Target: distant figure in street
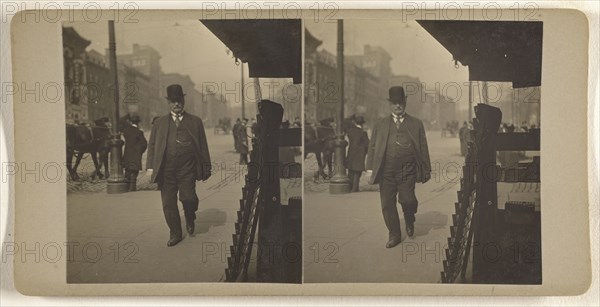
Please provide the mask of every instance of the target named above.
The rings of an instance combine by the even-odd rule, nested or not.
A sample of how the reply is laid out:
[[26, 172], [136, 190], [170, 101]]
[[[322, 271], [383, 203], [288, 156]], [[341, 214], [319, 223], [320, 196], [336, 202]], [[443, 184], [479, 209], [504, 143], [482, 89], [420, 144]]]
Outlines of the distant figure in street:
[[300, 117], [295, 117], [292, 127], [295, 128], [300, 128], [302, 127], [302, 123], [301, 122]]
[[127, 115], [122, 116], [119, 120], [119, 128], [120, 132], [123, 132], [125, 128], [129, 127], [131, 124], [131, 120], [132, 116], [136, 116], [138, 114], [130, 113], [125, 114]]
[[185, 99], [182, 87], [178, 84], [174, 84], [167, 87], [167, 98], [171, 112], [157, 119], [152, 129], [148, 146], [148, 151], [146, 167], [152, 175], [151, 182], [157, 182], [160, 190], [164, 215], [170, 231], [170, 237], [166, 246], [173, 246], [182, 240], [182, 234], [181, 221], [177, 204], [178, 194], [183, 206], [186, 223], [186, 230], [191, 236], [194, 232], [195, 213], [198, 209], [199, 200], [195, 190], [195, 182], [200, 180], [205, 181], [210, 177], [211, 173], [210, 155], [203, 123], [200, 118], [184, 111]]
[[248, 155], [249, 151], [248, 142], [247, 131], [248, 127], [248, 119], [244, 118], [243, 120], [242, 118], [241, 124], [237, 130], [237, 134], [236, 132], [238, 142], [238, 146], [239, 150], [238, 151], [240, 155], [239, 164], [244, 165], [248, 164]]
[[238, 129], [239, 129], [241, 125], [241, 121], [240, 118], [237, 118], [235, 123], [232, 128], [232, 134], [234, 141], [234, 150], [237, 152], [239, 152], [239, 142], [237, 134], [238, 134]]
[[460, 129], [459, 132], [460, 148], [461, 156], [466, 156], [467, 150], [467, 146], [469, 139], [470, 132], [469, 131], [468, 125], [466, 121], [464, 121], [463, 125]]
[[123, 165], [125, 172], [125, 179], [129, 186], [128, 191], [136, 191], [137, 177], [142, 167], [141, 159], [143, 154], [147, 148], [147, 141], [143, 133], [139, 128], [138, 125], [140, 121], [140, 116], [134, 115], [129, 118], [129, 125], [123, 129], [123, 134], [125, 142], [123, 157]]
[[367, 133], [363, 130], [362, 125], [365, 123], [364, 116], [356, 116], [352, 122], [352, 125], [348, 127], [346, 131], [349, 140], [349, 144], [347, 158], [347, 166], [351, 184], [352, 192], [359, 192], [359, 187], [360, 179], [362, 172], [366, 170], [365, 165], [365, 159], [369, 146], [369, 139]]
[[370, 141], [366, 169], [371, 171], [370, 184], [379, 184], [381, 203], [384, 220], [389, 232], [389, 239], [385, 247], [390, 248], [395, 246], [401, 242], [401, 227], [396, 202], [397, 200], [401, 204], [405, 219], [407, 235], [411, 238], [414, 234], [415, 215], [418, 205], [418, 201], [415, 194], [415, 186], [416, 182], [426, 183], [431, 177], [431, 168], [428, 148], [424, 126], [421, 120], [406, 114], [406, 106], [407, 100], [403, 87], [395, 86], [389, 89], [389, 100], [392, 114], [380, 120], [375, 124]]
[[[247, 141], [248, 153], [252, 152], [253, 148], [253, 144], [252, 141], [254, 137], [254, 134], [256, 130], [258, 123], [257, 125], [257, 120], [253, 117], [250, 121], [250, 123], [246, 125], [246, 135]], [[248, 156], [249, 160], [251, 159], [250, 155], [249, 157]]]

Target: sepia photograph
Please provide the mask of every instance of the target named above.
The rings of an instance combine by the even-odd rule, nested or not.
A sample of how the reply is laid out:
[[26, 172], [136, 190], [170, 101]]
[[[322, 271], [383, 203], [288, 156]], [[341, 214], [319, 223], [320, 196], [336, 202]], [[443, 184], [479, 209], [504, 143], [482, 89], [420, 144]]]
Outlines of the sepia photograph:
[[246, 282], [300, 283], [302, 274], [302, 183], [301, 130], [302, 124], [301, 21], [292, 19], [248, 20], [183, 20], [171, 19], [131, 23], [99, 22], [64, 22], [62, 27], [65, 97], [67, 184], [67, 238], [75, 256], [67, 261], [67, 283]]
[[542, 284], [540, 168], [540, 105], [543, 22], [489, 21], [399, 20], [347, 19], [331, 23], [305, 21], [304, 105], [305, 127], [304, 143], [305, 239], [305, 283], [369, 282], [374, 283], [443, 283]]
[[153, 303], [174, 302], [173, 296], [202, 296], [210, 301], [222, 297], [245, 304], [255, 299], [293, 299], [352, 301], [353, 297], [414, 301], [456, 303], [470, 297], [485, 303], [510, 299], [532, 304], [547, 302], [543, 294], [583, 302], [593, 296], [598, 262], [595, 167], [593, 110], [597, 60], [593, 55], [597, 18], [575, 7], [552, 9], [530, 3], [473, 8], [398, 2], [368, 8], [341, 2], [290, 3], [266, 8], [267, 3], [178, 3], [159, 8], [129, 3], [59, 10], [7, 2], [8, 19], [2, 28], [8, 35], [8, 67], [3, 64], [2, 145], [2, 183], [14, 194], [1, 194], [8, 204], [1, 214], [10, 221], [2, 230], [2, 284], [16, 296], [103, 297], [110, 295], [150, 298]]

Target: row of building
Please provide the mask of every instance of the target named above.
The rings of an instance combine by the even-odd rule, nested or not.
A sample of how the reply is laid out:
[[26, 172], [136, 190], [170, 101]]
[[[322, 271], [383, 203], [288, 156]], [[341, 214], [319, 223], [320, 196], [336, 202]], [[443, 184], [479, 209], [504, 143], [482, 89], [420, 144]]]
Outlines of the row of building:
[[[354, 114], [364, 116], [367, 121], [367, 127], [379, 118], [389, 115], [388, 96], [388, 91], [391, 86], [405, 86], [408, 98], [407, 112], [422, 119], [426, 126], [431, 129], [438, 129], [444, 126], [446, 122], [457, 119], [458, 113], [457, 105], [438, 92], [433, 94], [424, 92], [421, 81], [417, 78], [405, 75], [394, 75], [390, 65], [392, 58], [386, 50], [378, 46], [364, 45], [363, 54], [344, 56], [344, 113], [346, 117]], [[313, 123], [329, 117], [335, 117], [337, 113], [338, 98], [340, 89], [338, 85], [337, 60], [335, 55], [324, 49], [318, 49], [322, 42], [306, 29], [305, 36], [305, 97], [305, 119]]]
[[[452, 86], [459, 86], [460, 96], [468, 94], [466, 83], [450, 85], [447, 90], [440, 84], [435, 85], [423, 83], [418, 77], [393, 74], [390, 64], [392, 58], [388, 52], [381, 47], [365, 45], [362, 54], [345, 56], [344, 61], [344, 113], [346, 117], [356, 114], [366, 117], [368, 127], [379, 118], [389, 115], [388, 90], [390, 86], [404, 86], [407, 96], [407, 112], [420, 118], [428, 129], [444, 129], [447, 123], [454, 121], [462, 122], [468, 120], [468, 108], [459, 108], [457, 101], [459, 97], [448, 97], [443, 93], [457, 94], [452, 92]], [[304, 82], [305, 120], [312, 123], [331, 117], [336, 118], [339, 92], [336, 56], [327, 50], [318, 47], [323, 43], [306, 29], [305, 34], [305, 61]], [[486, 103], [501, 109], [503, 116], [502, 122], [515, 125], [540, 126], [540, 87], [514, 88], [510, 82], [474, 82], [472, 83], [473, 95], [473, 106], [479, 103]]]
[[[161, 56], [158, 51], [150, 46], [133, 44], [133, 51], [129, 54], [118, 54], [117, 59], [120, 115], [137, 113], [141, 118], [141, 127], [149, 130], [153, 118], [168, 113], [169, 109], [165, 98], [167, 85], [176, 83], [181, 84], [186, 94], [186, 111], [201, 117], [207, 127], [214, 127], [221, 118], [230, 117], [232, 105], [219, 93], [199, 91], [195, 83], [189, 76], [176, 73], [163, 73], [160, 63]], [[112, 118], [114, 110], [114, 84], [108, 56], [108, 50], [103, 54], [95, 50], [85, 50], [92, 42], [83, 37], [72, 27], [63, 27], [63, 48], [64, 64], [66, 117], [67, 123], [90, 122], [102, 117]]]

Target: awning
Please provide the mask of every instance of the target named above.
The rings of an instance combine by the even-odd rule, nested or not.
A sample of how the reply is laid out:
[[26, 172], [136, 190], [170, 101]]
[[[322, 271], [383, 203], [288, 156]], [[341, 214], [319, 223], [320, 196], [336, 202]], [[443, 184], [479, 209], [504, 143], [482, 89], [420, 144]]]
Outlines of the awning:
[[483, 21], [452, 21], [418, 20], [417, 22], [450, 52], [453, 58], [469, 68], [469, 80], [476, 81], [489, 81], [512, 82], [514, 88], [540, 86], [541, 82], [542, 46], [543, 22]]
[[235, 57], [248, 64], [250, 77], [285, 78], [292, 78], [294, 83], [301, 83], [302, 78], [301, 55], [301, 21], [293, 19], [267, 19], [263, 20], [199, 20], [232, 51]]

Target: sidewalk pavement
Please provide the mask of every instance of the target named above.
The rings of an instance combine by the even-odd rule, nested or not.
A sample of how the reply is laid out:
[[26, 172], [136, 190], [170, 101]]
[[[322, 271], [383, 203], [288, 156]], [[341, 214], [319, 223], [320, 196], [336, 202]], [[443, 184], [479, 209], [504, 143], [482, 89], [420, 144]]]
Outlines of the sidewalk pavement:
[[[454, 212], [454, 203], [457, 199], [456, 192], [460, 188], [458, 173], [452, 173], [453, 167], [448, 167], [445, 172], [445, 176], [434, 176], [427, 184], [417, 184], [416, 192], [419, 203], [415, 226], [415, 234], [413, 238], [406, 237], [405, 225], [399, 204], [403, 239], [402, 243], [391, 249], [384, 247], [389, 237], [382, 215], [378, 187], [367, 184], [367, 178], [363, 175], [361, 182], [361, 192], [341, 195], [330, 195], [325, 188], [320, 193], [317, 187], [328, 184], [314, 184], [311, 177], [305, 177], [305, 191], [307, 186], [314, 186], [310, 190], [318, 192], [305, 192], [304, 228], [304, 282], [376, 282], [439, 283], [449, 234], [449, 227], [452, 223], [451, 216]], [[428, 135], [432, 164], [449, 165], [460, 165], [463, 158], [454, 153], [458, 148], [458, 139], [442, 139], [437, 135]]]
[[312, 211], [309, 207], [305, 211], [305, 244], [305, 282], [422, 282], [432, 283], [439, 282], [449, 229], [454, 208], [452, 197], [456, 195], [455, 191], [448, 190], [433, 198], [426, 199], [426, 186], [417, 188], [417, 196], [420, 200], [419, 211], [416, 216], [415, 233], [414, 238], [408, 238], [404, 229], [405, 224], [402, 217], [403, 242], [390, 250], [384, 247], [388, 239], [388, 232], [383, 220], [379, 199], [379, 192], [364, 192], [341, 195], [316, 194], [305, 196], [307, 206], [314, 206]]
[[166, 243], [169, 238], [169, 231], [163, 215], [160, 192], [153, 189], [110, 195], [104, 191], [67, 193], [67, 239], [71, 244], [67, 267], [67, 283], [101, 283], [182, 282], [217, 282], [223, 280], [233, 234], [246, 169], [233, 162], [238, 160], [238, 155], [230, 151], [228, 141], [230, 136], [219, 138], [211, 136], [215, 149], [215, 160], [227, 162], [227, 170], [217, 171], [207, 182], [197, 182], [196, 187], [200, 202], [197, 214], [195, 235], [191, 237], [186, 233], [183, 211], [179, 203], [184, 240], [174, 247], [167, 247]]
[[195, 234], [191, 237], [185, 232], [183, 215], [182, 220], [184, 234], [184, 240], [174, 247], [167, 247], [166, 243], [169, 238], [169, 230], [163, 216], [159, 191], [143, 191], [112, 195], [102, 194], [84, 195], [78, 194], [68, 195], [68, 241], [79, 245], [73, 247], [75, 261], [69, 261], [67, 270], [68, 282], [98, 283], [107, 282], [211, 282], [222, 281], [230, 245], [241, 192], [237, 185], [230, 185], [221, 194], [205, 189], [206, 184], [199, 184], [198, 193], [201, 199], [197, 217]]

